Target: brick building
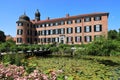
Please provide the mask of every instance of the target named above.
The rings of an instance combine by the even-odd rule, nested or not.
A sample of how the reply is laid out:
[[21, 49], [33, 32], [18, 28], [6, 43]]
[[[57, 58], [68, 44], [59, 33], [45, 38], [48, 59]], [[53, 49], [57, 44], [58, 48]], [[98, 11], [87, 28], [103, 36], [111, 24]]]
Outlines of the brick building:
[[73, 16], [70, 16], [68, 13], [65, 17], [61, 18], [50, 19], [49, 17], [45, 20], [40, 20], [40, 16], [41, 16], [39, 11], [37, 10], [35, 13], [35, 18], [34, 20], [30, 20], [30, 18], [25, 14], [24, 14], [18, 18], [20, 19], [16, 22], [17, 24], [17, 31], [16, 40], [16, 44], [46, 44], [55, 42], [59, 43], [68, 44], [76, 44], [87, 43], [93, 41], [95, 38], [100, 36], [103, 35], [106, 37], [107, 37], [108, 27], [108, 17], [109, 13], [97, 13], [85, 14]]

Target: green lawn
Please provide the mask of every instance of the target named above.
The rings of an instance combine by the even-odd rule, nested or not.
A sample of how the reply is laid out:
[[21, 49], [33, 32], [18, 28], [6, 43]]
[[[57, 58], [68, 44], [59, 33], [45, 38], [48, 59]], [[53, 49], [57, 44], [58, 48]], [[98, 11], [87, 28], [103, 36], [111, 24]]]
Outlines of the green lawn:
[[[92, 56], [81, 56], [78, 60], [78, 58], [69, 57], [61, 56], [63, 57], [57, 56], [59, 57], [55, 56], [57, 57], [49, 57], [45, 58], [39, 57], [40, 58], [32, 57], [27, 60], [29, 60], [29, 64], [37, 64], [37, 69], [38, 69], [43, 72], [46, 73], [52, 70], [62, 70], [63, 72], [62, 74], [58, 74], [60, 75], [58, 76], [62, 78], [66, 76], [68, 79], [69, 80], [74, 80], [72, 79], [77, 80], [112, 80], [112, 78], [116, 80], [120, 77], [120, 57], [108, 57]], [[61, 78], [60, 80], [62, 80]]]

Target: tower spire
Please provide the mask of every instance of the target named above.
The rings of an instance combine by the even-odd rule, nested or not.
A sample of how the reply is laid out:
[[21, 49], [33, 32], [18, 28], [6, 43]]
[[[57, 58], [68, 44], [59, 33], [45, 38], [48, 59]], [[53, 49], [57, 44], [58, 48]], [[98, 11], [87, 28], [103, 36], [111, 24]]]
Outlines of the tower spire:
[[40, 20], [40, 13], [38, 9], [37, 10], [35, 13], [35, 20], [38, 21]]

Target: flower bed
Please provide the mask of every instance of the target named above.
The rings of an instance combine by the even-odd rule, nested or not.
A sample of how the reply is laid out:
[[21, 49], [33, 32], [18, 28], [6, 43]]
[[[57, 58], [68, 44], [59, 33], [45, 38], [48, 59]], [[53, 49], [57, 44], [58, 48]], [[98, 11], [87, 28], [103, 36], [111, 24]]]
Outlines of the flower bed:
[[1, 63], [0, 66], [0, 79], [5, 80], [56, 80], [57, 78], [57, 73], [59, 72], [55, 71], [50, 71], [49, 74], [44, 74], [38, 70], [35, 70], [29, 74], [27, 73], [23, 66], [10, 65], [10, 64], [6, 66], [5, 65]]

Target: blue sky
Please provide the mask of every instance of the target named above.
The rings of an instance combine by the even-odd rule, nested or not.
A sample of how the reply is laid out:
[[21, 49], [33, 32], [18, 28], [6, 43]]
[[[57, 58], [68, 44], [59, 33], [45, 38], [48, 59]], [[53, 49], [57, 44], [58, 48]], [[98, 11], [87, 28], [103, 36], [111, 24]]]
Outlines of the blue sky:
[[109, 30], [114, 29], [118, 30], [120, 27], [120, 0], [1, 0], [0, 3], [0, 30], [4, 31], [6, 35], [10, 35], [14, 37], [16, 36], [16, 22], [19, 18], [19, 16], [26, 12], [26, 16], [27, 15], [31, 18], [29, 19], [34, 19], [34, 14], [36, 10], [36, 9], [40, 9], [39, 10], [41, 14], [41, 20], [43, 20], [47, 18], [49, 16], [51, 18], [55, 18], [64, 17], [68, 12], [70, 15], [70, 16], [82, 14], [85, 14], [97, 12], [109, 12], [108, 24], [108, 28]]

